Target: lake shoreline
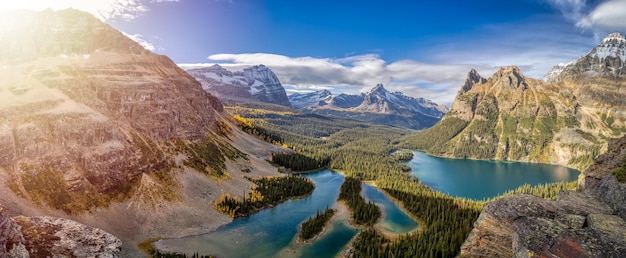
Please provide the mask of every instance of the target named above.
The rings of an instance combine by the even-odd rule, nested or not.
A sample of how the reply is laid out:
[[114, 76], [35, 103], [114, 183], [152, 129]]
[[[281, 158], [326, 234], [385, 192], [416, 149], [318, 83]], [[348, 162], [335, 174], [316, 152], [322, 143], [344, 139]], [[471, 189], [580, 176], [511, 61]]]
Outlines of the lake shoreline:
[[412, 170], [409, 175], [417, 179], [424, 185], [432, 189], [454, 198], [463, 198], [478, 202], [489, 200], [517, 187], [527, 184], [534, 186], [542, 184], [576, 180], [581, 173], [577, 170], [572, 168], [558, 165], [538, 163], [532, 163], [512, 161], [491, 161], [467, 159], [458, 159], [433, 156], [425, 152], [415, 151], [413, 160], [405, 164], [410, 166]]
[[[425, 222], [418, 218], [404, 207], [404, 204], [394, 197], [376, 185], [375, 181], [362, 181], [365, 183], [377, 189], [381, 192], [390, 200], [397, 206], [414, 221], [418, 225], [415, 229], [408, 232], [402, 233], [396, 233], [390, 232], [384, 228], [384, 219], [383, 219], [386, 215], [384, 209], [381, 209], [381, 218], [372, 226], [376, 229], [387, 238], [392, 241], [397, 239], [401, 236], [407, 234], [412, 234], [416, 232], [420, 232], [424, 227], [421, 225], [425, 225]], [[362, 197], [366, 198], [365, 196]]]
[[[502, 163], [517, 163], [538, 164], [558, 166], [561, 166], [577, 170], [582, 173], [582, 170], [579, 168], [565, 164], [548, 163], [535, 161], [508, 160], [496, 159], [486, 159], [464, 158], [460, 158], [451, 156], [447, 156], [432, 154], [424, 150], [419, 150], [415, 149], [417, 150], [409, 150], [411, 151], [415, 153], [415, 152], [419, 152], [423, 153], [432, 157], [447, 159], [462, 160], [466, 160], [481, 161], [497, 163], [501, 162]], [[410, 162], [411, 160], [407, 161]]]

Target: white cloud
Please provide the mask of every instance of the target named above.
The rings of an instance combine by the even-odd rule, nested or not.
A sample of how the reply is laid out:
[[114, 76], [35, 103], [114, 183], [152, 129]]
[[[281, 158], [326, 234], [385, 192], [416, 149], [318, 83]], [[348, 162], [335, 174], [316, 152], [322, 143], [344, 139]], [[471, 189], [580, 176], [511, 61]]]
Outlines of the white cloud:
[[613, 30], [626, 30], [626, 0], [609, 0], [598, 5], [587, 15], [578, 20], [576, 26], [586, 29], [599, 29], [612, 31]]
[[124, 32], [122, 32], [125, 36], [140, 44], [144, 48], [153, 52], [159, 51], [163, 51], [164, 49], [155, 45], [154, 43], [146, 39], [145, 38], [142, 34], [128, 34]]
[[626, 0], [605, 0], [595, 4], [592, 2], [589, 3], [585, 0], [544, 0], [562, 13], [565, 18], [573, 22], [579, 28], [592, 31], [598, 36], [605, 36], [603, 34], [617, 30], [626, 30]]
[[586, 0], [545, 0], [554, 8], [558, 10], [568, 19], [572, 21], [577, 21], [584, 17], [583, 13], [587, 7]]
[[[454, 99], [456, 93], [464, 81], [468, 71], [473, 67], [489, 74], [497, 68], [467, 64], [453, 65], [428, 64], [409, 60], [404, 60], [391, 63], [387, 63], [376, 54], [358, 55], [339, 59], [306, 57], [290, 57], [281, 55], [262, 53], [254, 53], [250, 54], [222, 54], [212, 55], [207, 58], [231, 70], [239, 70], [253, 65], [264, 64], [274, 71], [289, 92], [307, 92], [324, 89], [328, 89], [336, 93], [354, 93], [367, 91], [379, 83], [384, 83], [386, 88], [391, 91], [400, 91], [410, 96], [427, 98], [442, 104], [450, 105]], [[180, 64], [183, 67], [211, 66], [212, 64]]]
[[151, 3], [176, 2], [180, 0], [56, 0], [52, 1], [48, 0], [22, 0], [18, 1], [6, 1], [0, 4], [0, 12], [19, 9], [36, 10], [41, 10], [48, 9], [59, 10], [68, 8], [72, 8], [88, 12], [104, 21], [116, 19], [132, 20], [149, 11], [149, 6]]

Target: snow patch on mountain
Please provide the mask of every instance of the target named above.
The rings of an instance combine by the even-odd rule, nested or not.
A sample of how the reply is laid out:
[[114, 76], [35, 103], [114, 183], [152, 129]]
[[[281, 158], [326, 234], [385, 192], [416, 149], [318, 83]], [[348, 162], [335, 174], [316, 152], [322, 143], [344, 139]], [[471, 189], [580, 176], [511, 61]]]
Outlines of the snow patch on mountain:
[[626, 53], [625, 48], [626, 40], [622, 34], [618, 33], [612, 33], [605, 37], [602, 41], [597, 47], [592, 50], [589, 54], [602, 60], [608, 57], [612, 57], [614, 58], [619, 57], [623, 64], [626, 60]]
[[246, 68], [241, 71], [232, 72], [224, 68], [217, 64], [209, 67], [193, 68], [183, 68], [200, 82], [204, 90], [222, 99], [242, 101], [257, 101], [277, 104], [287, 106], [291, 105], [284, 89], [277, 76], [267, 67], [263, 65], [258, 65]]
[[329, 90], [323, 90], [305, 94], [294, 93], [288, 97], [294, 108], [304, 110], [311, 110], [330, 109], [354, 112], [358, 112], [382, 114], [401, 114], [420, 113], [424, 115], [436, 118], [441, 118], [449, 109], [443, 105], [440, 105], [423, 98], [415, 98], [407, 96], [400, 92], [390, 92], [386, 90], [382, 84], [379, 84], [367, 93], [359, 95], [351, 95], [345, 94], [333, 95]]
[[608, 35], [593, 49], [589, 52], [576, 60], [564, 64], [560, 64], [554, 67], [543, 79], [546, 82], [557, 81], [566, 78], [572, 78], [582, 76], [590, 77], [597, 76], [605, 76], [610, 75], [620, 77], [626, 76], [626, 40], [623, 34], [615, 32]]
[[560, 63], [554, 66], [542, 79], [542, 81], [547, 82], [548, 82], [558, 77], [561, 73], [566, 67], [575, 63], [575, 61], [569, 61], [571, 62], [564, 63]]

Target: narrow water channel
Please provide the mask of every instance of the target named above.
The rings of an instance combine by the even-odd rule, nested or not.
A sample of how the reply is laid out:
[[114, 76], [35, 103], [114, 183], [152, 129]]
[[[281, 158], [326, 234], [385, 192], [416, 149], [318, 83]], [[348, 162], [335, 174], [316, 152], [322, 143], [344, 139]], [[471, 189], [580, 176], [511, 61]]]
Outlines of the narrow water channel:
[[[338, 208], [336, 201], [339, 193], [339, 189], [344, 180], [343, 175], [327, 170], [303, 175], [312, 179], [316, 186], [314, 192], [307, 198], [287, 201], [272, 208], [266, 209], [245, 218], [239, 218], [211, 233], [183, 238], [163, 240], [154, 243], [155, 247], [162, 251], [184, 253], [191, 254], [195, 252], [206, 255], [214, 255], [221, 257], [333, 257], [340, 253], [359, 230], [349, 225], [347, 214], [334, 216], [324, 234], [313, 242], [306, 244], [298, 244], [294, 241], [300, 224], [305, 220], [328, 207]], [[417, 224], [394, 203], [379, 190], [371, 186], [364, 184], [363, 194], [366, 198], [375, 202], [383, 209], [384, 216], [380, 224], [391, 233], [404, 233], [417, 229]]]

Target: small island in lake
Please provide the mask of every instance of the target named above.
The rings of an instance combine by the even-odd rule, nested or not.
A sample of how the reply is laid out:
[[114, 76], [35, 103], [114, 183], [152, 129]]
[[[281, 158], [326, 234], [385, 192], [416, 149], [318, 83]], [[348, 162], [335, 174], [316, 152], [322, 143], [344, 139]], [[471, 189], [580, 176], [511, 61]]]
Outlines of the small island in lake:
[[301, 224], [301, 229], [299, 237], [300, 241], [305, 241], [311, 239], [321, 233], [324, 228], [335, 213], [335, 209], [327, 208], [324, 212], [320, 213], [318, 209], [316, 216], [310, 218], [306, 221]]

